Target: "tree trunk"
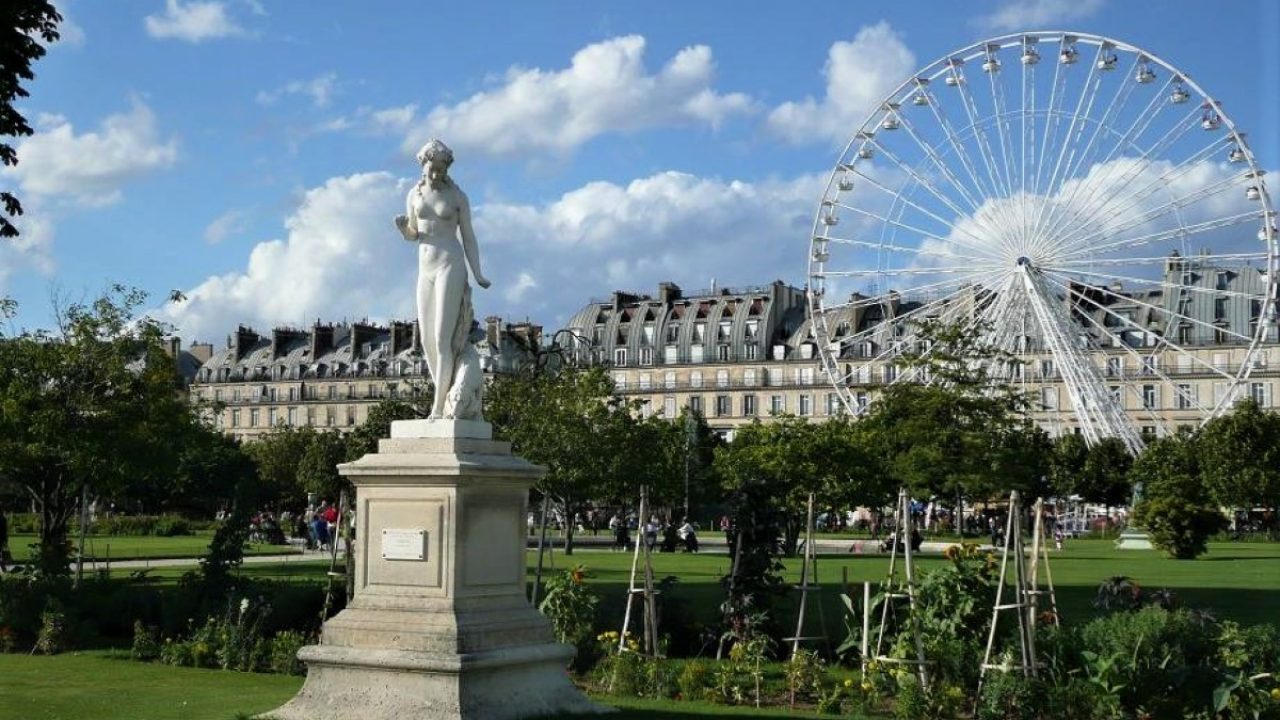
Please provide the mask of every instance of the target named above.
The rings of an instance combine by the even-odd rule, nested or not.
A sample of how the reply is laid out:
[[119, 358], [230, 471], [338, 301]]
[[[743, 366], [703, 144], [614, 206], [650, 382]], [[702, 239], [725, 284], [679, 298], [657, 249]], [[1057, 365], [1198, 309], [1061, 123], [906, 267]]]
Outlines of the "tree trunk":
[[564, 505], [565, 543], [564, 554], [570, 557], [573, 553], [573, 537], [575, 528], [574, 514], [571, 509], [571, 504], [566, 500]]

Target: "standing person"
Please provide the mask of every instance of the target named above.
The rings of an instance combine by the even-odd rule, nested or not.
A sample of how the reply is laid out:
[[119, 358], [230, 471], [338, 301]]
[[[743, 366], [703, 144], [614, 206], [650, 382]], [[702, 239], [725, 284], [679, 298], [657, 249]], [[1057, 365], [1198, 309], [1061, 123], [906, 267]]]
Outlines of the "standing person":
[[679, 537], [683, 541], [685, 553], [694, 553], [698, 552], [698, 542], [695, 528], [686, 516], [678, 530]]
[[321, 516], [325, 524], [326, 535], [328, 540], [331, 545], [338, 536], [337, 529], [337, 525], [339, 517], [338, 508], [333, 503], [327, 503], [327, 507], [324, 511]]
[[1053, 534], [1055, 549], [1061, 551], [1064, 547], [1065, 534], [1061, 527], [1055, 527]]
[[0, 506], [0, 573], [7, 572], [11, 559], [9, 547], [9, 537], [7, 520], [3, 506]]

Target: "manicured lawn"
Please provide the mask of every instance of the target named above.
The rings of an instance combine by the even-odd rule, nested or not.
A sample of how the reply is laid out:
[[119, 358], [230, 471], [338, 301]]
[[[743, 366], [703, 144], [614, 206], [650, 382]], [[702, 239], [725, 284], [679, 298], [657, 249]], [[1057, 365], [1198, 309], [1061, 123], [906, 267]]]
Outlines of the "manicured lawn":
[[[287, 702], [302, 684], [302, 678], [173, 667], [129, 660], [123, 653], [106, 651], [69, 654], [52, 657], [20, 655], [0, 655], [0, 720], [186, 720], [232, 720], [264, 712]], [[807, 713], [720, 706], [714, 704], [599, 697], [601, 703], [621, 708], [622, 712], [608, 716], [622, 720], [680, 720], [688, 718], [829, 717]], [[351, 718], [359, 718], [359, 711], [353, 708]]]
[[119, 654], [95, 652], [46, 657], [22, 655], [0, 655], [0, 720], [183, 720], [232, 720], [238, 713], [251, 714], [267, 711], [284, 703], [299, 689], [303, 678], [180, 668], [132, 661]]
[[[199, 533], [194, 535], [169, 537], [143, 536], [87, 536], [85, 550], [87, 558], [115, 561], [133, 559], [192, 558], [202, 556], [207, 550], [213, 533]], [[10, 537], [10, 547], [16, 561], [22, 562], [30, 558], [30, 546], [36, 542], [36, 536], [31, 534], [16, 534]], [[246, 548], [246, 554], [254, 555], [267, 554], [290, 554], [298, 552], [297, 547], [289, 546], [255, 544]]]

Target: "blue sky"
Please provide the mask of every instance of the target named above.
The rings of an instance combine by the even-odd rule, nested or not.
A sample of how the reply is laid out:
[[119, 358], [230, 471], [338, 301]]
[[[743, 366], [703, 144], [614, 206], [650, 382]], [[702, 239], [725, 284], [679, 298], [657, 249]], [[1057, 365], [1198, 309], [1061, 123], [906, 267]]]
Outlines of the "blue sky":
[[1280, 3], [1176, 1], [1149, 3], [1091, 0], [812, 3], [654, 2], [463, 3], [132, 0], [114, 2], [62, 1], [65, 38], [39, 64], [23, 109], [39, 133], [18, 143], [20, 166], [0, 173], [0, 185], [17, 190], [28, 209], [20, 242], [0, 248], [0, 292], [21, 302], [20, 326], [49, 325], [51, 294], [74, 300], [90, 297], [113, 281], [143, 287], [158, 300], [175, 288], [189, 295], [186, 304], [156, 309], [187, 338], [221, 342], [235, 326], [411, 316], [414, 253], [391, 225], [418, 170], [411, 155], [426, 138], [439, 135], [458, 155], [453, 175], [472, 199], [484, 268], [495, 287], [477, 294], [477, 312], [557, 326], [587, 300], [617, 289], [651, 290], [664, 279], [688, 288], [804, 281], [809, 230], [828, 174], [849, 136], [890, 90], [933, 59], [984, 38], [1019, 30], [1069, 28], [1117, 38], [1153, 52], [1196, 79], [1245, 131], [1261, 167], [1280, 168]]

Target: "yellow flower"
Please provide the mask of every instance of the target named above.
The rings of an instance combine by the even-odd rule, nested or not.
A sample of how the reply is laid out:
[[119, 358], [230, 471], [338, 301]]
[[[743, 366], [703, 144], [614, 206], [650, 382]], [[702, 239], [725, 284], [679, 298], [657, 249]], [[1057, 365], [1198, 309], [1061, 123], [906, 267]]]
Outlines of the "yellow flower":
[[864, 680], [861, 684], [861, 689], [865, 692], [871, 692], [873, 689], [873, 685], [868, 681]]
[[844, 680], [843, 684], [845, 688], [849, 688], [853, 687], [853, 680], [848, 678]]
[[1270, 692], [1270, 696], [1273, 701], [1280, 702], [1280, 687], [1276, 687], [1278, 688], [1273, 688]]

